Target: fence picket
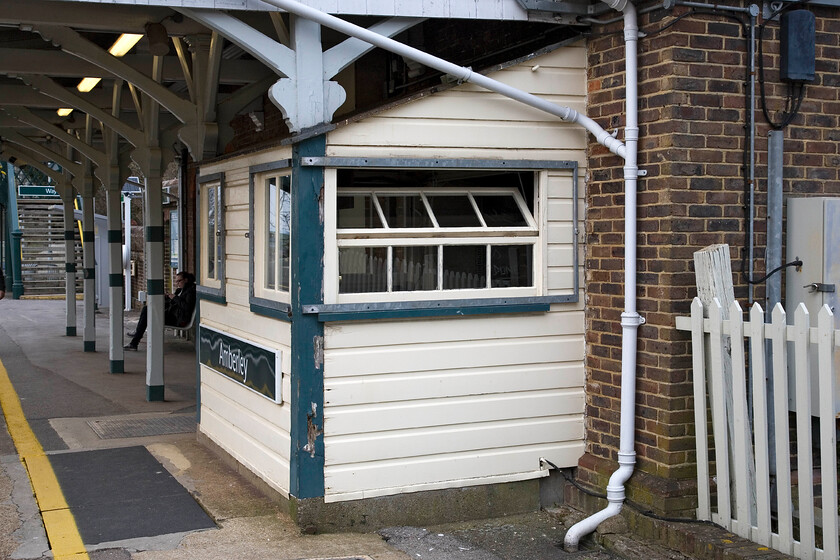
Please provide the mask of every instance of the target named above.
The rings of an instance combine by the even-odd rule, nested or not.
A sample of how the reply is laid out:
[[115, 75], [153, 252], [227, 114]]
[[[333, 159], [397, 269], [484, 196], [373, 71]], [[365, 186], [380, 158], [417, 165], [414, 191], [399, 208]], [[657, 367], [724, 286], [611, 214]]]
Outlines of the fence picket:
[[722, 310], [718, 299], [714, 298], [709, 310], [710, 329], [711, 363], [710, 379], [712, 387], [712, 420], [714, 441], [718, 507], [718, 515], [723, 526], [728, 529], [732, 529], [730, 489], [729, 440], [726, 416], [725, 397], [726, 386], [723, 368], [725, 349], [722, 320]]
[[751, 491], [752, 486], [751, 465], [752, 454], [746, 451], [751, 449], [751, 439], [746, 387], [743, 315], [741, 306], [736, 301], [731, 304], [729, 312], [730, 324], [732, 378], [731, 376], [733, 401], [732, 416], [729, 420], [733, 426], [733, 449], [737, 450], [733, 455], [733, 476], [735, 487], [735, 504], [738, 523], [732, 527], [738, 535], [746, 538], [750, 537], [752, 523], [750, 513], [752, 508]]
[[[835, 330], [834, 315], [825, 305], [817, 317], [817, 327], [810, 327], [810, 317], [804, 305], [797, 307], [792, 325], [787, 325], [787, 314], [779, 303], [773, 308], [769, 325], [764, 323], [764, 312], [758, 304], [752, 306], [747, 324], [737, 303], [724, 311], [716, 298], [708, 306], [708, 319], [703, 319], [704, 305], [698, 297], [692, 302], [690, 318], [678, 318], [678, 330], [691, 330], [698, 482], [698, 519], [709, 519], [740, 535], [803, 560], [826, 560], [840, 557], [840, 514], [838, 510], [838, 481], [840, 470], [837, 454], [837, 438], [834, 397], [839, 381], [834, 362], [840, 352], [840, 330]], [[812, 416], [819, 413], [820, 462], [822, 511], [821, 515], [822, 549], [816, 547], [816, 510], [812, 440]], [[789, 376], [795, 377], [797, 512], [793, 507], [788, 385]], [[706, 392], [712, 412], [712, 425], [716, 465], [717, 511], [712, 514]], [[753, 421], [750, 425], [746, 389], [746, 365], [745, 338], [749, 339], [753, 395]], [[777, 533], [772, 531], [770, 485], [773, 465], [776, 469]], [[777, 452], [776, 465], [770, 464], [770, 411], [776, 423], [774, 441]], [[724, 363], [731, 334], [732, 386], [725, 382]], [[774, 399], [769, 403], [767, 379], [770, 364], [773, 369]], [[724, 404], [728, 395], [734, 396], [734, 407], [729, 409]], [[815, 381], [818, 390], [812, 397], [812, 385]], [[798, 525], [798, 533], [794, 539], [794, 524]], [[788, 351], [794, 352], [788, 364]], [[738, 517], [733, 519], [733, 504]], [[816, 378], [811, 366], [816, 366]]]
[[819, 344], [818, 349], [819, 373], [819, 403], [821, 458], [822, 520], [823, 544], [823, 559], [840, 558], [840, 515], [838, 515], [838, 465], [836, 451], [837, 447], [836, 424], [834, 420], [834, 396], [837, 389], [835, 373], [833, 370], [835, 346], [834, 317], [828, 306], [824, 305], [818, 315]]
[[764, 312], [759, 304], [755, 302], [750, 311], [750, 357], [752, 365], [753, 406], [755, 454], [756, 475], [755, 479], [756, 509], [756, 528], [753, 532], [752, 539], [761, 544], [771, 546], [770, 472], [769, 467], [769, 445], [768, 430], [758, 428], [769, 425], [766, 381]]
[[794, 314], [794, 322], [796, 338], [794, 342], [796, 417], [798, 483], [799, 538], [801, 544], [799, 559], [810, 560], [814, 558], [815, 547], [813, 486], [810, 482], [813, 472], [811, 410], [811, 402], [810, 331], [810, 316], [804, 303], [800, 303]]
[[706, 370], [704, 346], [703, 305], [700, 299], [695, 297], [691, 306], [691, 324], [692, 348], [701, 350], [692, 352], [695, 430], [698, 480], [698, 504], [697, 517], [701, 520], [711, 520], [711, 508], [707, 422], [706, 399]]
[[791, 468], [788, 452], [790, 445], [787, 419], [788, 415], [787, 333], [786, 314], [780, 303], [773, 308], [771, 323], [769, 327], [773, 353], [774, 417], [776, 421], [775, 437], [776, 459], [776, 477], [779, 550], [787, 554], [793, 554], [792, 494], [791, 487]]

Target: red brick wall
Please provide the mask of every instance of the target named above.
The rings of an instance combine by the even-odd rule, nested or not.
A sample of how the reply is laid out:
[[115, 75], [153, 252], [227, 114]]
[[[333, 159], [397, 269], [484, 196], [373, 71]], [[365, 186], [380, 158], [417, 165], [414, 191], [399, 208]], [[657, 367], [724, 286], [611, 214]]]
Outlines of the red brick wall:
[[[636, 409], [637, 472], [628, 485], [629, 498], [664, 513], [692, 516], [696, 506], [693, 494], [695, 464], [690, 346], [687, 336], [674, 330], [676, 316], [688, 314], [691, 297], [696, 295], [692, 253], [712, 243], [729, 243], [737, 300], [747, 307], [747, 286], [739, 271], [746, 249], [744, 156], [747, 97], [747, 43], [740, 23], [722, 15], [691, 15], [666, 28], [685, 7], [666, 14], [656, 12], [640, 17], [640, 29], [649, 35], [639, 41], [639, 167], [649, 173], [638, 182], [638, 311], [647, 321], [639, 330]], [[619, 427], [624, 238], [622, 160], [590, 140], [589, 153], [590, 176], [586, 193], [587, 454], [580, 462], [579, 479], [602, 489], [615, 466]], [[807, 87], [800, 113], [785, 131], [785, 194], [840, 194], [838, 141], [840, 28], [837, 9], [809, 7], [817, 16], [817, 81]], [[624, 131], [624, 49], [621, 23], [597, 27], [589, 43], [589, 115], [605, 127]], [[764, 276], [768, 125], [756, 100], [755, 277]], [[767, 24], [764, 41], [768, 104], [773, 114], [784, 106], [785, 87], [778, 82], [778, 24]], [[763, 304], [763, 287], [756, 287], [755, 297]]]

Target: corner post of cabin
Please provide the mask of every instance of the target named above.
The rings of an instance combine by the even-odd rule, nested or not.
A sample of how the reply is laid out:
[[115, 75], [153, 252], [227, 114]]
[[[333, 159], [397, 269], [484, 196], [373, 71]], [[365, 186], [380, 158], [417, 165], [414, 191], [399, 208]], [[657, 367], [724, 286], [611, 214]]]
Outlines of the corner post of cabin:
[[323, 281], [324, 227], [322, 207], [323, 201], [324, 167], [302, 165], [303, 158], [325, 156], [326, 135], [319, 135], [296, 144], [293, 149], [291, 190], [292, 198], [291, 254], [293, 255], [291, 273], [292, 344], [291, 381], [291, 439], [290, 494], [299, 500], [324, 497], [324, 442], [323, 438], [324, 418], [324, 327], [316, 315], [302, 313], [303, 305], [323, 303]]
[[74, 196], [74, 190], [70, 180], [65, 177], [60, 194], [63, 204], [63, 213], [65, 256], [65, 280], [66, 336], [76, 336], [77, 332], [76, 317], [76, 266], [75, 243]]

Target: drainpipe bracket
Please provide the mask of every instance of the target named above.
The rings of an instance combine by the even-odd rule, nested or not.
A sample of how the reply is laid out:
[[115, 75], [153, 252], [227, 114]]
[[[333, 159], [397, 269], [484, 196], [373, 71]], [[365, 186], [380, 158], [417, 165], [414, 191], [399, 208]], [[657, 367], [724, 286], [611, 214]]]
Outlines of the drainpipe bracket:
[[642, 177], [644, 177], [648, 175], [648, 171], [643, 169], [639, 169], [638, 171], [637, 169], [637, 176]]
[[621, 315], [621, 327], [637, 327], [645, 324], [646, 320], [637, 313], [635, 312], [623, 312]]

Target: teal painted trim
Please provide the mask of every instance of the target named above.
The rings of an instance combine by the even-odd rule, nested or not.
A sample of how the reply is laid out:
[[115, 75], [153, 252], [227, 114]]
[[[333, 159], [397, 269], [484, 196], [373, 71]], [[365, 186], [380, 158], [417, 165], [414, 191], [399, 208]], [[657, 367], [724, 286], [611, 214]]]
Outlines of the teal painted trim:
[[503, 297], [444, 300], [428, 300], [360, 303], [328, 304], [304, 304], [301, 311], [306, 314], [341, 313], [357, 313], [368, 312], [440, 309], [457, 309], [473, 307], [495, 307], [499, 308], [517, 305], [547, 305], [563, 303], [575, 303], [579, 299], [577, 294], [568, 294], [564, 295]]
[[160, 402], [164, 401], [164, 385], [156, 386], [150, 386], [146, 385], [146, 400], [149, 402]]
[[82, 241], [85, 243], [91, 242], [92, 244], [95, 240], [95, 232], [92, 230], [84, 230], [82, 233]]
[[122, 230], [108, 230], [108, 243], [122, 243]]
[[147, 295], [162, 295], [165, 293], [164, 286], [164, 279], [147, 279]]
[[293, 322], [291, 307], [284, 304], [283, 307], [279, 308], [271, 306], [266, 306], [252, 301], [250, 304], [250, 311], [256, 314], [284, 321], [289, 323]]
[[66, 327], [66, 336], [70, 336], [75, 337], [77, 333], [76, 331], [77, 331], [76, 327]]
[[88, 280], [92, 280], [96, 278], [95, 268], [84, 268], [83, 271], [83, 279]]
[[164, 226], [146, 226], [144, 230], [145, 240], [147, 242], [164, 242]]
[[214, 292], [204, 291], [207, 289], [201, 286], [197, 286], [197, 290], [196, 292], [199, 299], [223, 305], [226, 305], [227, 303], [225, 295], [221, 295], [213, 291]]
[[75, 231], [73, 230], [65, 230], [64, 233], [64, 240], [74, 240], [75, 238]]
[[253, 174], [280, 169], [289, 169], [292, 165], [292, 160], [288, 159], [280, 159], [272, 162], [250, 166], [249, 169], [249, 174], [253, 175]]
[[521, 305], [480, 306], [445, 308], [411, 309], [401, 309], [370, 311], [324, 312], [317, 314], [318, 319], [322, 322], [345, 321], [357, 321], [383, 319], [397, 319], [431, 317], [480, 315], [484, 314], [527, 313], [547, 312], [550, 308], [550, 304], [519, 304]]
[[[293, 260], [291, 275], [292, 314], [291, 335], [291, 395], [289, 399], [291, 414], [290, 494], [299, 499], [323, 497], [325, 492], [324, 469], [324, 375], [323, 354], [324, 324], [315, 316], [302, 314], [302, 302], [322, 303], [324, 235], [320, 198], [324, 184], [324, 169], [320, 167], [302, 166], [301, 158], [325, 156], [326, 138], [324, 134], [301, 141], [293, 146], [292, 175], [291, 189], [292, 195], [291, 253], [298, 256]], [[309, 441], [309, 433], [316, 435]]]
[[124, 364], [124, 360], [110, 360], [110, 373], [114, 374], [118, 374], [125, 373]]
[[118, 274], [110, 273], [109, 276], [109, 287], [122, 287], [124, 282], [124, 277], [122, 274]]
[[66, 262], [65, 265], [65, 272], [69, 272], [74, 273], [76, 272], [76, 263], [74, 262]]
[[84, 352], [95, 352], [96, 350], [96, 346], [95, 341], [89, 341], [85, 340], [83, 344], [83, 348]]

